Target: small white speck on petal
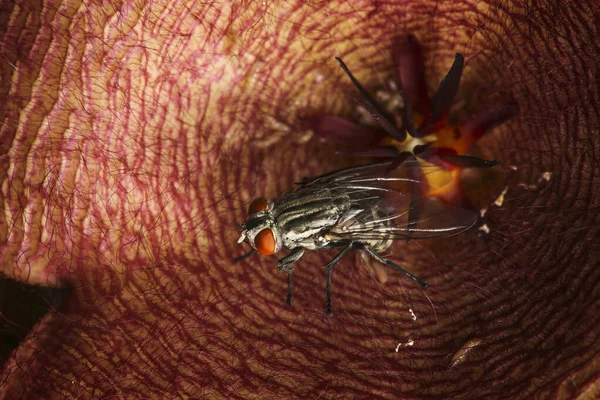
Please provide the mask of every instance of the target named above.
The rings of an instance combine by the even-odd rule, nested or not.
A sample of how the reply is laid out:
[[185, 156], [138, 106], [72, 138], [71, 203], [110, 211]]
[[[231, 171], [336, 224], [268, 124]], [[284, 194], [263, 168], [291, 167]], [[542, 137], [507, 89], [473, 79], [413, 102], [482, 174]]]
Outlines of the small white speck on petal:
[[416, 315], [412, 309], [413, 308], [409, 309], [410, 314], [412, 315], [412, 319], [415, 321], [417, 320], [417, 316]]
[[414, 344], [415, 343], [414, 340], [409, 338], [407, 342], [405, 343], [398, 343], [397, 347], [396, 348], [396, 352], [399, 352], [400, 347], [404, 346], [405, 347], [412, 347]]
[[502, 192], [496, 199], [493, 204], [499, 207], [501, 207], [502, 206], [505, 199], [505, 196], [508, 190], [508, 186], [506, 186]]
[[465, 361], [466, 358], [471, 351], [482, 343], [482, 341], [478, 339], [473, 339], [468, 341], [456, 352], [454, 354], [451, 360], [451, 368]]
[[535, 184], [531, 184], [519, 183], [518, 186], [532, 191], [536, 191], [539, 190], [544, 182], [549, 182], [551, 179], [553, 174], [549, 171], [547, 171], [542, 173]]
[[552, 172], [547, 171], [542, 174], [541, 179], [546, 181], [550, 181], [550, 180], [552, 176]]

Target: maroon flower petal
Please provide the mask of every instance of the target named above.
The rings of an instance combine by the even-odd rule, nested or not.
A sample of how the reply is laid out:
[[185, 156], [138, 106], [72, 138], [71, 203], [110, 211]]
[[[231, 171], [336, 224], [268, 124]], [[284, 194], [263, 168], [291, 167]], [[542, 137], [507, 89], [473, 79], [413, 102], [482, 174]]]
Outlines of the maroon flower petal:
[[455, 60], [447, 75], [441, 81], [433, 102], [433, 108], [431, 118], [430, 120], [432, 124], [447, 114], [451, 106], [458, 91], [464, 65], [464, 58], [460, 53], [456, 53]]
[[503, 123], [517, 115], [518, 111], [516, 103], [511, 102], [498, 105], [483, 110], [467, 120], [462, 124], [461, 131], [462, 133], [471, 137], [473, 142], [474, 142], [495, 127]]
[[425, 145], [420, 146], [416, 146], [414, 150], [415, 153], [418, 157], [430, 162], [445, 166], [445, 167], [450, 169], [459, 168], [489, 168], [499, 165], [499, 161], [495, 160], [487, 160], [476, 157], [463, 155], [458, 155], [456, 150], [451, 148], [441, 147], [436, 148]]
[[399, 91], [399, 93], [402, 98], [404, 102], [404, 118], [401, 124], [401, 130], [406, 130], [411, 137], [421, 137], [415, 126], [414, 121], [413, 105], [408, 96], [401, 88]]
[[423, 146], [418, 146], [414, 149], [418, 151], [416, 153], [418, 157], [431, 163], [442, 166], [449, 169], [453, 169], [456, 167], [450, 163], [444, 161], [441, 157], [448, 156], [454, 156], [457, 154], [455, 149], [448, 148], [443, 147], [439, 148], [434, 148], [429, 145], [425, 145]]
[[424, 137], [435, 133], [441, 129], [445, 128], [448, 124], [448, 115], [447, 113], [440, 116], [434, 121], [432, 118], [432, 114], [428, 114], [424, 115], [420, 125], [416, 130], [416, 133], [414, 137]]
[[427, 93], [427, 87], [424, 74], [425, 70], [421, 47], [416, 37], [412, 35], [408, 35], [405, 44], [394, 47], [394, 57], [396, 61], [398, 76], [402, 89], [412, 104], [414, 111], [423, 114], [427, 114], [431, 112], [431, 103]]
[[303, 125], [308, 128], [313, 130], [316, 135], [327, 141], [343, 144], [344, 146], [353, 147], [368, 145], [379, 142], [385, 136], [385, 132], [356, 124], [350, 121], [336, 116], [328, 115], [318, 115], [303, 119]]
[[[175, 8], [149, 2], [88, 3], [77, 8], [64, 1], [3, 1], [0, 97], [0, 188], [0, 268], [3, 274], [48, 285], [61, 279], [70, 284], [72, 294], [39, 322], [1, 368], [0, 398], [172, 398], [176, 397], [269, 398], [592, 398], [600, 386], [599, 294], [598, 133], [600, 106], [595, 72], [600, 50], [593, 18], [598, 8], [595, 2], [545, 0], [525, 2], [469, 1], [375, 2], [270, 2], [268, 9], [236, 2], [221, 14], [202, 2], [174, 2]], [[246, 146], [272, 128], [273, 116], [293, 124], [296, 114], [339, 108], [341, 95], [331, 96], [339, 75], [330, 59], [336, 50], [383, 67], [377, 73], [387, 75], [389, 38], [410, 29], [428, 40], [427, 54], [443, 54], [456, 47], [478, 56], [470, 79], [482, 102], [499, 92], [515, 97], [527, 118], [494, 142], [493, 150], [515, 168], [506, 179], [491, 177], [470, 198], [478, 205], [492, 200], [506, 182], [506, 200], [488, 209], [490, 240], [485, 244], [462, 235], [444, 240], [395, 245], [389, 254], [433, 286], [427, 294], [395, 272], [379, 281], [361, 267], [366, 262], [348, 258], [335, 271], [332, 296], [340, 311], [331, 319], [322, 315], [326, 277], [322, 268], [333, 256], [315, 251], [298, 265], [294, 307], [284, 305], [286, 277], [277, 270], [277, 257], [255, 257], [233, 265], [231, 258], [246, 249], [232, 246], [250, 198], [286, 191], [299, 176], [312, 176], [342, 165], [328, 154], [343, 146], [295, 143], [293, 130], [268, 147]], [[0, 298], [20, 312], [33, 311], [1, 289]], [[529, 189], [543, 170], [553, 174], [540, 191]], [[460, 186], [446, 197], [461, 204]]]
[[490, 168], [496, 166], [500, 164], [498, 160], [487, 160], [476, 157], [471, 156], [457, 155], [450, 155], [448, 156], [440, 156], [440, 159], [447, 163], [460, 168]]

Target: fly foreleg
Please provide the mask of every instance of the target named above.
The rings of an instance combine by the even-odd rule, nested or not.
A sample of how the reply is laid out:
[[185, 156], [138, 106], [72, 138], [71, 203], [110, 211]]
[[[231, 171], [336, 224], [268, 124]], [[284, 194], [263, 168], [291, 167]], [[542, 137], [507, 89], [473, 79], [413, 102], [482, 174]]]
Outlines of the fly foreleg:
[[354, 247], [354, 243], [351, 243], [346, 247], [331, 260], [325, 267], [327, 272], [326, 289], [326, 315], [332, 315], [331, 288], [331, 279], [332, 271], [335, 265], [339, 262], [346, 252]]
[[278, 261], [278, 268], [282, 271], [287, 272], [288, 276], [288, 288], [286, 302], [289, 305], [291, 305], [292, 293], [293, 286], [292, 275], [293, 270], [292, 268], [292, 264], [299, 260], [303, 256], [305, 249], [301, 247], [297, 247], [292, 249], [291, 253], [286, 256]]
[[374, 258], [379, 262], [390, 267], [399, 272], [403, 274], [416, 282], [425, 289], [427, 289], [429, 285], [416, 276], [405, 270], [395, 263], [389, 260], [384, 258], [368, 246], [362, 247]]
[[248, 252], [244, 254], [234, 258], [233, 261], [234, 263], [246, 258], [253, 254], [256, 250], [253, 248]]

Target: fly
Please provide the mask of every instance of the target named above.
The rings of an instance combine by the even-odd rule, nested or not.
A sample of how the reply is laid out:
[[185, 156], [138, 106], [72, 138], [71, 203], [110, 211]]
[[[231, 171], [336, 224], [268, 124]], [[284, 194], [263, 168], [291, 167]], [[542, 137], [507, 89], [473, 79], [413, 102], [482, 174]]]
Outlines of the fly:
[[395, 160], [342, 169], [301, 182], [271, 201], [259, 197], [250, 203], [247, 218], [241, 226], [241, 234], [237, 243], [248, 242], [252, 247], [251, 251], [235, 259], [237, 261], [250, 255], [256, 251], [264, 255], [271, 255], [285, 249], [291, 252], [278, 261], [278, 268], [288, 274], [287, 304], [291, 304], [293, 284], [292, 280], [293, 266], [306, 252], [340, 248], [338, 253], [326, 266], [326, 313], [331, 316], [331, 271], [347, 252], [353, 249], [362, 249], [379, 262], [403, 274], [425, 288], [429, 286], [422, 280], [381, 255], [394, 241], [446, 237], [466, 231], [477, 222], [477, 213], [445, 204], [438, 200], [425, 197], [428, 190], [427, 175], [443, 168], [418, 162], [411, 154], [406, 153], [402, 161]]

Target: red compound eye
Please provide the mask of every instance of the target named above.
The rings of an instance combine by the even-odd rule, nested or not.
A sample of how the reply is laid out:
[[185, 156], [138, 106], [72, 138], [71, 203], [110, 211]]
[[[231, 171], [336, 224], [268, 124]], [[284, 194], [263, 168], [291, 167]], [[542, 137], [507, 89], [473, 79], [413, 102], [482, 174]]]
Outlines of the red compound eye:
[[256, 236], [255, 239], [255, 244], [257, 249], [261, 254], [266, 255], [270, 255], [274, 253], [275, 249], [275, 239], [272, 230], [268, 228], [261, 230]]
[[255, 199], [250, 203], [248, 211], [249, 215], [257, 212], [266, 210], [267, 206], [267, 202], [265, 198], [260, 197]]

